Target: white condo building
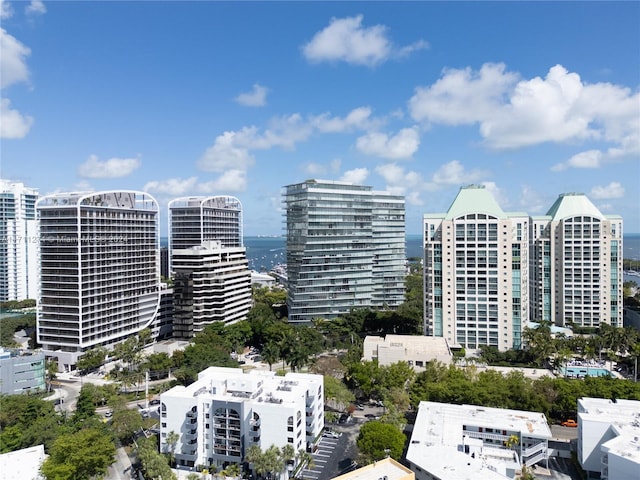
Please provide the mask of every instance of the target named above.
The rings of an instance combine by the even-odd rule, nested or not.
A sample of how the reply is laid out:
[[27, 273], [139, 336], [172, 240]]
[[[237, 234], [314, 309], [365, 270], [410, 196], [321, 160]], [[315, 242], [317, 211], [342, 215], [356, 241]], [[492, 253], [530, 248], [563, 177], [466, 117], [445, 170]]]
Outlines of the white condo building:
[[37, 299], [39, 283], [38, 249], [38, 233], [35, 204], [38, 198], [38, 190], [26, 187], [23, 183], [0, 179], [0, 302], [12, 300]]
[[194, 196], [177, 198], [169, 202], [168, 206], [169, 224], [169, 254], [171, 263], [174, 249], [184, 249], [200, 245], [204, 242], [211, 241], [218, 241], [224, 247], [243, 247], [243, 232], [242, 205], [238, 198], [231, 196], [220, 196]]
[[521, 334], [529, 319], [528, 258], [529, 218], [526, 213], [509, 213], [502, 210], [489, 190], [481, 186], [474, 185], [461, 188], [447, 213], [425, 214], [423, 227], [425, 312], [424, 331], [426, 335], [445, 337], [451, 347], [462, 347], [476, 349], [483, 345], [495, 346], [502, 351], [521, 347]]
[[637, 480], [640, 472], [640, 401], [628, 400], [614, 400], [598, 398], [580, 398], [578, 402], [578, 431], [577, 454], [578, 460], [582, 468], [589, 473], [595, 473], [602, 480]]
[[531, 218], [530, 283], [530, 305], [532, 320], [545, 321], [562, 326], [572, 323], [582, 327], [598, 327], [602, 322], [617, 327], [623, 327], [623, 219], [617, 215], [603, 215], [584, 194], [569, 193], [560, 195], [545, 216], [537, 216]]
[[173, 250], [173, 260], [174, 282], [173, 291], [174, 307], [173, 338], [189, 339], [203, 330], [206, 325], [215, 322], [231, 324], [245, 319], [252, 305], [251, 275], [244, 247], [224, 247], [218, 242], [209, 241], [189, 248]]
[[[253, 370], [245, 374], [241, 369], [211, 367], [199, 373], [197, 381], [187, 387], [177, 386], [161, 394], [160, 419], [160, 452], [174, 451], [177, 465], [187, 467], [199, 465], [222, 467], [235, 463], [244, 463], [248, 447], [256, 445], [264, 451], [273, 445], [279, 448], [290, 444], [296, 452], [302, 450], [311, 451], [320, 438], [324, 425], [324, 396], [322, 375], [289, 373], [283, 377], [276, 376], [275, 372]], [[174, 446], [167, 443], [171, 431], [179, 436]]]
[[344, 182], [320, 180], [308, 180], [304, 182], [284, 187], [287, 237], [286, 243], [288, 282], [288, 318], [290, 322], [307, 323], [316, 318], [332, 319], [358, 308], [395, 308], [404, 301], [405, 256], [405, 197], [374, 190], [370, 187]]
[[542, 413], [466, 405], [458, 405], [423, 401], [419, 403], [418, 411], [406, 457], [417, 480], [453, 480], [468, 479], [499, 480], [514, 479], [524, 464], [528, 467], [548, 460], [548, 442], [552, 437], [546, 418]]
[[64, 193], [42, 197], [37, 204], [40, 232], [41, 282], [37, 316], [37, 336], [47, 356], [57, 357], [60, 370], [70, 370], [85, 350], [100, 346], [109, 347], [150, 326], [157, 313], [159, 304], [159, 251], [158, 202], [146, 193], [131, 191], [106, 191], [87, 193]]

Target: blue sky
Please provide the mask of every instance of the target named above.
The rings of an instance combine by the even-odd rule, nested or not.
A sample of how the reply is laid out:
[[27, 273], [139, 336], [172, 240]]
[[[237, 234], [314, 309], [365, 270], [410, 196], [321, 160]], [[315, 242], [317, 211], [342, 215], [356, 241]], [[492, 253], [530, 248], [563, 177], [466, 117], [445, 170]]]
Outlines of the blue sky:
[[561, 192], [585, 192], [602, 212], [624, 215], [626, 233], [640, 232], [640, 2], [392, 2], [14, 2], [2, 0], [2, 48], [1, 177], [23, 182], [45, 194], [61, 191], [127, 189], [148, 191], [162, 204], [162, 233], [166, 232], [166, 202], [184, 195], [235, 195], [244, 205], [245, 235], [284, 234], [281, 187], [311, 178], [352, 181], [406, 195], [407, 233], [420, 234], [423, 213], [446, 211], [461, 186], [474, 183], [489, 187], [505, 210], [544, 214]]

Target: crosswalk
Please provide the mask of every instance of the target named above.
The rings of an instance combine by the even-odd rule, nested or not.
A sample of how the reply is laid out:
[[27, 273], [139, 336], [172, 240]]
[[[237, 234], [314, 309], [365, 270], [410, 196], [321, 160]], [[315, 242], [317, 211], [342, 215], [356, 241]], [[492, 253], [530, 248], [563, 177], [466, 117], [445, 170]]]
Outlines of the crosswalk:
[[340, 439], [337, 439], [322, 437], [317, 449], [312, 455], [313, 461], [310, 469], [306, 467], [299, 475], [305, 480], [318, 480], [323, 472], [328, 461], [333, 455], [333, 453]]

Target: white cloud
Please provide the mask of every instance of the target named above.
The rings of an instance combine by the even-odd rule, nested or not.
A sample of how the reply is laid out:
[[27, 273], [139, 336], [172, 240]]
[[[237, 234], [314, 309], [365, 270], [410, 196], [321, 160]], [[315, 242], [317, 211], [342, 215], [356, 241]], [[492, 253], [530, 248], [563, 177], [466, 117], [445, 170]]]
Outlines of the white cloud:
[[4, 98], [0, 102], [0, 138], [17, 139], [25, 137], [29, 131], [33, 122], [33, 118], [27, 115], [23, 115], [16, 110], [12, 109], [10, 99]]
[[397, 195], [405, 195], [405, 202], [415, 205], [420, 205], [423, 203], [419, 196], [421, 192], [430, 188], [424, 181], [423, 177], [419, 173], [412, 171], [405, 171], [405, 169], [395, 163], [379, 165], [375, 170], [385, 181], [386, 185], [385, 189], [391, 193]]
[[[215, 172], [224, 172], [230, 169], [245, 172], [254, 165], [255, 159], [252, 152], [256, 150], [266, 150], [277, 147], [287, 150], [293, 150], [298, 143], [308, 140], [313, 133], [335, 133], [367, 128], [378, 123], [375, 119], [371, 119], [371, 110], [367, 107], [360, 107], [349, 112], [346, 117], [333, 117], [326, 113], [321, 115], [304, 118], [298, 113], [272, 119], [269, 123], [267, 128], [261, 131], [256, 126], [244, 127], [237, 131], [227, 131], [217, 137], [212, 146], [208, 147], [197, 162], [197, 167], [204, 171]], [[333, 166], [329, 171], [336, 172], [339, 168], [339, 163], [337, 168]]]
[[441, 78], [430, 87], [417, 87], [413, 96], [409, 101], [409, 113], [414, 120], [430, 123], [439, 123], [449, 125], [463, 125], [476, 123], [490, 117], [495, 110], [503, 103], [506, 92], [511, 88], [518, 78], [516, 74], [505, 72], [506, 68], [504, 64], [496, 64], [488, 63], [483, 65], [477, 73], [468, 68], [462, 70], [454, 69], [445, 69]]
[[344, 172], [339, 181], [350, 182], [356, 184], [363, 184], [368, 176], [370, 172], [365, 168], [358, 168]]
[[[238, 141], [238, 137], [243, 136], [243, 131], [239, 132], [225, 132], [216, 138], [213, 146], [209, 147], [198, 161], [198, 167], [205, 171], [220, 172], [230, 168], [241, 168], [248, 169], [254, 162], [254, 157], [249, 153], [248, 148], [237, 146], [237, 143], [243, 143]], [[244, 132], [246, 134], [246, 126]]]
[[266, 97], [268, 92], [267, 88], [258, 84], [254, 84], [251, 92], [243, 93], [239, 95], [235, 98], [236, 102], [244, 106], [259, 107], [266, 105]]
[[90, 155], [86, 161], [78, 167], [78, 176], [85, 178], [121, 178], [129, 175], [141, 165], [140, 159], [136, 158], [113, 158], [103, 161], [99, 160], [96, 155]]
[[[640, 151], [640, 94], [627, 88], [607, 83], [587, 84], [575, 73], [569, 72], [561, 65], [552, 66], [544, 78], [521, 79], [518, 74], [506, 71], [504, 64], [484, 64], [478, 72], [473, 72], [470, 68], [445, 70], [441, 78], [431, 86], [418, 87], [408, 103], [411, 116], [418, 121], [451, 125], [477, 125], [486, 145], [498, 149], [518, 148], [547, 142], [579, 144], [594, 141], [610, 143], [608, 149], [602, 152], [602, 161], [623, 156], [637, 155]], [[554, 167], [557, 171], [574, 165], [570, 162]], [[576, 165], [581, 166], [580, 159], [575, 159]]]
[[566, 162], [556, 164], [551, 167], [551, 171], [562, 171], [571, 168], [600, 168], [603, 156], [602, 152], [598, 150], [588, 150], [590, 151], [581, 152], [573, 156]]
[[444, 164], [432, 175], [432, 181], [437, 185], [460, 185], [472, 183], [479, 181], [483, 177], [487, 175], [487, 173], [479, 170], [474, 170], [469, 172], [465, 170], [464, 166], [457, 160], [452, 161]]
[[595, 199], [608, 199], [621, 198], [624, 196], [625, 190], [623, 186], [618, 182], [612, 181], [608, 185], [602, 186], [596, 186], [592, 188], [591, 193], [591, 197]]
[[25, 8], [25, 13], [28, 15], [38, 15], [46, 13], [47, 9], [42, 0], [31, 0], [30, 4]]
[[12, 7], [10, 3], [6, 0], [0, 0], [0, 19], [7, 19], [12, 17], [14, 12]]
[[197, 177], [193, 176], [186, 179], [175, 178], [159, 181], [152, 181], [148, 182], [144, 185], [143, 190], [152, 193], [171, 196], [182, 196], [194, 193], [196, 189], [195, 187], [197, 183]]
[[532, 213], [539, 213], [544, 211], [552, 203], [547, 201], [529, 185], [522, 185], [520, 189], [521, 191], [520, 198], [518, 204], [524, 211]]
[[496, 201], [500, 206], [500, 207], [504, 209], [509, 208], [510, 202], [506, 194], [503, 189], [499, 188], [495, 182], [486, 181], [481, 183], [485, 188], [487, 190], [491, 193]]
[[397, 48], [387, 37], [387, 27], [383, 25], [378, 25], [367, 27], [362, 26], [363, 15], [358, 15], [354, 17], [338, 18], [332, 18], [328, 26], [315, 34], [311, 41], [302, 47], [303, 54], [310, 62], [321, 62], [325, 61], [334, 62], [343, 61], [350, 64], [367, 66], [372, 67], [380, 64], [391, 58], [407, 56], [414, 51], [426, 48], [428, 43], [420, 40], [409, 46]]
[[237, 169], [231, 169], [224, 172], [215, 180], [200, 184], [197, 185], [197, 189], [199, 193], [228, 192], [241, 192], [246, 190], [247, 184], [246, 171]]
[[315, 178], [323, 178], [326, 174], [331, 174], [335, 175], [340, 171], [341, 163], [341, 159], [337, 158], [331, 161], [327, 164], [318, 163], [314, 162], [310, 162], [304, 165], [302, 169], [305, 175]]
[[354, 129], [361, 130], [365, 130], [370, 128], [374, 128], [380, 124], [380, 121], [372, 118], [372, 111], [370, 107], [359, 107], [350, 111], [344, 118], [340, 117], [332, 117], [328, 112], [311, 118], [309, 123], [317, 130], [324, 133], [336, 133], [353, 131]]
[[420, 138], [417, 128], [406, 128], [399, 131], [396, 135], [391, 137], [381, 132], [372, 132], [358, 138], [356, 144], [357, 149], [366, 154], [393, 160], [406, 159], [411, 158], [418, 148], [420, 143]]
[[5, 88], [13, 84], [24, 81], [28, 81], [29, 77], [29, 72], [26, 63], [26, 57], [30, 55], [31, 50], [2, 28], [0, 28], [0, 50], [2, 54], [0, 57], [0, 84], [1, 88]]

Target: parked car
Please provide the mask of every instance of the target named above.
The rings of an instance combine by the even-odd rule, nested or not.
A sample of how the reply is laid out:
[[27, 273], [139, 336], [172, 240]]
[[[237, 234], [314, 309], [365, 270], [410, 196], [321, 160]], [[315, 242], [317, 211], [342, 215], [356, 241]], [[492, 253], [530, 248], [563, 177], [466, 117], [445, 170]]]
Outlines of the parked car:
[[154, 405], [158, 405], [160, 404], [160, 400], [158, 399], [152, 399], [149, 403], [149, 405], [153, 406]]
[[342, 433], [331, 430], [327, 430], [323, 433], [323, 437], [336, 439], [341, 437], [342, 435]]
[[577, 427], [578, 425], [576, 421], [572, 419], [569, 419], [561, 423], [562, 426], [569, 427]]
[[362, 411], [366, 408], [364, 406], [360, 404], [356, 404], [355, 406], [357, 410]]
[[365, 418], [372, 420], [376, 420], [380, 418], [379, 417], [373, 414], [365, 414]]
[[343, 413], [339, 418], [338, 422], [339, 424], [343, 424], [347, 423], [351, 420], [351, 416], [349, 414], [345, 413]]
[[107, 418], [109, 418], [113, 416], [113, 412], [110, 410], [109, 410], [105, 412], [104, 415]]

